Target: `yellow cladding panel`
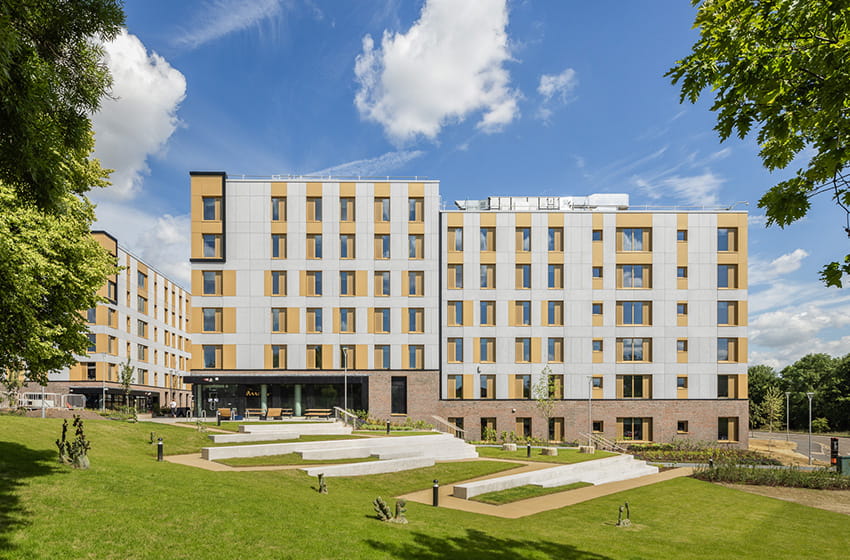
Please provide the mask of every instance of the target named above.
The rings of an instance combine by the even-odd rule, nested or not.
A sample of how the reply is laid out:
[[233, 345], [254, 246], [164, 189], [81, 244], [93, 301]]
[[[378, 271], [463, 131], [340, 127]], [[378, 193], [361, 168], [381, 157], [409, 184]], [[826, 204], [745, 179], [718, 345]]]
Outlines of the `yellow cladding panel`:
[[148, 267], [142, 263], [137, 261], [137, 270], [142, 273], [147, 275], [149, 272]]
[[[334, 356], [333, 351], [334, 353], [334, 345], [330, 344], [321, 345], [322, 351], [322, 357]], [[336, 359], [341, 360], [341, 357], [337, 357]], [[332, 364], [332, 359], [331, 362]], [[341, 362], [340, 365], [341, 367]]]
[[[603, 386], [598, 386], [600, 387], [592, 387], [592, 398], [595, 399], [600, 399], [604, 397], [604, 390]], [[598, 375], [592, 377], [596, 378], [602, 378], [602, 376]]]
[[551, 227], [563, 227], [564, 223], [564, 213], [549, 213], [548, 216], [548, 225]]
[[270, 192], [271, 196], [276, 197], [282, 197], [287, 195], [287, 188], [288, 184], [285, 182], [272, 182], [270, 185]]
[[480, 227], [496, 227], [496, 213], [479, 213]]
[[449, 252], [446, 256], [446, 260], [447, 264], [464, 264], [464, 253], [460, 252]]
[[473, 399], [474, 397], [473, 390], [474, 392], [474, 375], [470, 374], [465, 374], [461, 377], [463, 378], [462, 397], [464, 399]]
[[334, 333], [340, 333], [340, 308], [334, 308], [333, 311], [332, 325]]
[[102, 233], [96, 233], [92, 234], [96, 241], [109, 253], [113, 256], [117, 256], [117, 241]]
[[409, 271], [402, 271], [402, 297], [409, 297], [409, 279], [408, 277], [410, 273]]
[[[104, 325], [108, 326], [108, 308], [104, 306], [100, 305], [95, 308], [95, 320], [97, 325]], [[86, 312], [82, 312], [82, 313], [85, 318]]]
[[425, 230], [425, 226], [424, 222], [408, 222], [408, 234], [424, 234]]
[[308, 222], [305, 224], [306, 234], [319, 234], [323, 233], [322, 228], [323, 222]]
[[592, 229], [602, 229], [604, 225], [604, 214], [597, 212], [592, 212]]
[[[405, 357], [409, 355], [409, 345], [406, 345], [406, 344], [401, 346], [402, 352], [402, 356], [406, 356]], [[402, 361], [402, 368], [400, 369], [410, 369], [408, 361], [406, 359]]]
[[97, 333], [96, 336], [96, 352], [103, 353], [107, 352], [108, 348], [107, 335], [103, 333]]
[[359, 270], [355, 272], [355, 296], [369, 296], [368, 285], [368, 270]]
[[564, 264], [564, 252], [549, 252], [548, 255], [548, 264]]
[[229, 344], [222, 346], [222, 369], [236, 369], [236, 345]]
[[461, 212], [448, 212], [445, 214], [447, 217], [447, 227], [464, 227], [464, 214]]
[[531, 219], [532, 213], [516, 213], [515, 216], [516, 223], [516, 227], [531, 227]]
[[717, 214], [717, 228], [733, 228], [746, 229], [748, 222], [746, 213], [734, 212], [723, 212]]
[[371, 308], [367, 308], [367, 332], [371, 334], [376, 332], [375, 325], [376, 321], [375, 312], [375, 308], [369, 307]]
[[592, 243], [592, 266], [603, 266], [604, 261], [603, 258], [603, 243]]
[[688, 352], [686, 351], [681, 352], [677, 351], [677, 363], [688, 363]]
[[488, 251], [484, 252], [479, 252], [479, 259], [481, 264], [496, 264], [496, 251]]
[[531, 264], [531, 257], [532, 253], [530, 252], [517, 252], [515, 255], [515, 260], [517, 264]]
[[299, 276], [299, 292], [300, 296], [308, 296], [308, 285], [307, 270], [301, 270]]
[[376, 235], [387, 234], [391, 234], [391, 222], [376, 222], [374, 225], [374, 232]]
[[202, 332], [201, 330], [203, 327], [203, 313], [202, 308], [196, 307], [192, 307], [190, 310], [190, 325], [195, 329], [199, 329], [194, 332]]
[[508, 377], [508, 398], [517, 398], [517, 388], [516, 386], [517, 382], [516, 375], [510, 374]]
[[618, 252], [616, 258], [617, 260], [617, 264], [642, 264], [651, 265], [652, 261], [652, 253], [642, 252]]
[[649, 213], [616, 213], [616, 224], [618, 228], [652, 228], [653, 214]]
[[270, 225], [271, 227], [270, 232], [273, 234], [287, 234], [287, 222], [281, 221], [273, 221]]
[[356, 222], [340, 222], [338, 225], [340, 234], [356, 234]]
[[463, 324], [466, 326], [471, 326], [473, 323], [473, 301], [463, 301]]
[[228, 307], [222, 308], [222, 332], [229, 333], [233, 333], [237, 332], [236, 327], [236, 308]]
[[264, 369], [272, 369], [272, 345], [268, 344], [264, 344]]
[[681, 290], [685, 290], [688, 289], [688, 279], [686, 278], [677, 278], [677, 289]]
[[737, 318], [738, 322], [737, 324], [743, 326], [748, 326], [748, 300], [744, 300], [738, 302]]
[[339, 195], [343, 197], [356, 197], [356, 184], [353, 182], [340, 182], [339, 185]]
[[191, 292], [194, 294], [202, 294], [203, 288], [203, 270], [192, 270], [191, 275]]
[[542, 359], [541, 354], [541, 339], [538, 337], [533, 337], [531, 340], [531, 363], [541, 363]]
[[380, 183], [374, 183], [374, 197], [389, 197], [391, 192], [389, 183], [382, 182]]
[[355, 359], [354, 364], [357, 369], [368, 369], [368, 345], [355, 345]]
[[197, 344], [193, 344], [190, 346], [191, 358], [191, 369], [204, 369], [203, 350], [202, 345]]
[[473, 341], [473, 363], [480, 363], [480, 338], [474, 336]]
[[415, 182], [413, 183], [408, 183], [408, 197], [424, 197], [425, 192], [424, 189], [424, 184]]
[[222, 273], [222, 295], [227, 296], [236, 296], [236, 270], [223, 270]]
[[[738, 398], [744, 399], [748, 399], [748, 374], [740, 374], [736, 376], [737, 380], [737, 392]], [[745, 348], [746, 343], [742, 344]]]
[[747, 337], [737, 338], [738, 343], [737, 354], [737, 359], [734, 361], [741, 362], [748, 362], [748, 341]]
[[677, 229], [682, 230], [687, 230], [689, 222], [689, 218], [687, 213], [678, 213], [677, 216]]
[[222, 177], [217, 175], [213, 175], [211, 176], [191, 176], [191, 192], [192, 196], [209, 195], [222, 195], [223, 185]]
[[317, 182], [308, 182], [306, 186], [306, 197], [321, 197], [323, 193], [323, 183]]
[[677, 266], [688, 266], [688, 243], [677, 243]]

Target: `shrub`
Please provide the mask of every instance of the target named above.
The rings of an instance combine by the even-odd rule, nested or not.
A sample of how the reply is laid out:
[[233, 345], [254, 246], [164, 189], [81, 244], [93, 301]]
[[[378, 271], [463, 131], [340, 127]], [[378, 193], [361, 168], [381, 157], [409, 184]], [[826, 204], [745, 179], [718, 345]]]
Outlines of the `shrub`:
[[687, 440], [683, 440], [670, 443], [634, 444], [626, 444], [628, 452], [645, 461], [658, 462], [691, 463], [706, 463], [711, 460], [717, 463], [729, 463], [749, 465], [782, 465], [779, 461], [752, 451], [702, 442], [695, 442]]
[[824, 433], [830, 430], [829, 424], [827, 419], [822, 417], [818, 417], [812, 421], [812, 431], [819, 433]]
[[804, 471], [794, 467], [780, 468], [758, 468], [754, 466], [745, 466], [726, 463], [721, 463], [711, 467], [702, 467], [695, 469], [693, 476], [698, 479], [713, 482], [721, 482], [743, 484], [815, 489], [844, 490], [850, 489], [850, 478], [828, 469], [819, 469], [812, 471]]

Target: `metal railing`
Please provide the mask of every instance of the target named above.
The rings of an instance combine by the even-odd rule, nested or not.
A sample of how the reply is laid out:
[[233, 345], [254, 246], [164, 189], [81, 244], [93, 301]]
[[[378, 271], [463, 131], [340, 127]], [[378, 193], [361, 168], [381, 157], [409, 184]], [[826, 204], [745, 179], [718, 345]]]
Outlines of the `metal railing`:
[[625, 448], [612, 441], [597, 434], [580, 433], [579, 435], [583, 438], [587, 438], [591, 442], [599, 449], [621, 453], [626, 453], [627, 451]]
[[340, 421], [347, 425], [350, 425], [353, 429], [357, 429], [358, 423], [362, 423], [362, 420], [356, 415], [348, 411], [334, 405], [333, 410], [333, 416], [335, 420]]
[[460, 428], [454, 424], [436, 415], [430, 416], [436, 421], [438, 430], [452, 435], [461, 439], [466, 440], [466, 431]]

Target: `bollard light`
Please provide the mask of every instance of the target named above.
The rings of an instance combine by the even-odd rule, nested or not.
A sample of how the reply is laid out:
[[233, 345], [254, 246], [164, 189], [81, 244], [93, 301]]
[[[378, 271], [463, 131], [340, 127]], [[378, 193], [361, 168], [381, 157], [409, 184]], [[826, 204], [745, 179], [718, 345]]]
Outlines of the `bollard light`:
[[157, 461], [162, 463], [163, 459], [163, 440], [160, 436], [160, 438], [158, 438], [157, 447]]
[[531, 443], [529, 442], [527, 442], [527, 458], [530, 458], [531, 456]]
[[387, 420], [386, 423], [386, 434], [388, 435], [390, 434], [390, 430], [391, 424], [390, 420]]
[[439, 506], [439, 484], [437, 479], [433, 479], [432, 500], [432, 504], [435, 508]]

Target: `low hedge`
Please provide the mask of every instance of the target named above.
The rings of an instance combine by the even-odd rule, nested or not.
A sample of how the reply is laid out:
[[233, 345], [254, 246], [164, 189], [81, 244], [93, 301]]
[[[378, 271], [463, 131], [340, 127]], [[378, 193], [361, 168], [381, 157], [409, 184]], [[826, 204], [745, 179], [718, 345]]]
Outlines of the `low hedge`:
[[835, 471], [824, 469], [805, 471], [794, 467], [780, 468], [760, 468], [730, 464], [717, 464], [712, 467], [703, 467], [695, 469], [693, 477], [702, 480], [713, 482], [784, 487], [831, 490], [850, 490], [850, 476], [845, 476]]
[[631, 444], [627, 446], [628, 452], [640, 459], [652, 462], [697, 463], [708, 463], [710, 459], [716, 463], [731, 463], [745, 465], [773, 465], [778, 466], [782, 463], [776, 459], [749, 450], [730, 447], [721, 447], [708, 444], [692, 443], [654, 444]]

